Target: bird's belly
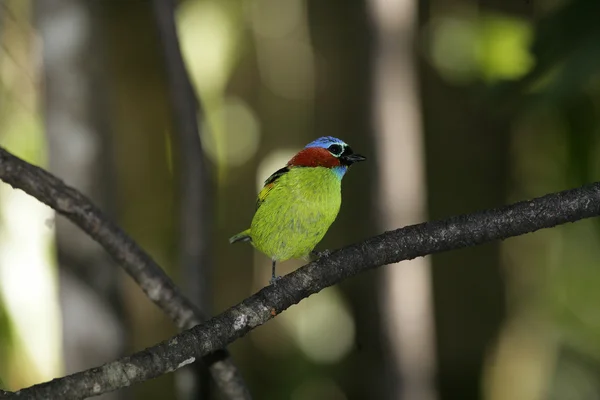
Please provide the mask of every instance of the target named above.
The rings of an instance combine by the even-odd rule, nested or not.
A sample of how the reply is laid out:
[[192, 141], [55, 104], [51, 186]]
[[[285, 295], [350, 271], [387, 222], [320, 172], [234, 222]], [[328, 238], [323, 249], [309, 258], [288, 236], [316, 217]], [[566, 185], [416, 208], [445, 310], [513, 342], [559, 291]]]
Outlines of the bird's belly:
[[269, 197], [268, 201], [259, 208], [252, 221], [251, 230], [252, 242], [257, 249], [273, 259], [283, 261], [292, 258], [301, 258], [307, 256], [321, 240], [336, 217], [340, 207], [341, 199], [339, 191], [312, 192], [304, 190], [301, 195], [292, 197], [282, 195], [280, 199], [277, 193], [272, 193]]

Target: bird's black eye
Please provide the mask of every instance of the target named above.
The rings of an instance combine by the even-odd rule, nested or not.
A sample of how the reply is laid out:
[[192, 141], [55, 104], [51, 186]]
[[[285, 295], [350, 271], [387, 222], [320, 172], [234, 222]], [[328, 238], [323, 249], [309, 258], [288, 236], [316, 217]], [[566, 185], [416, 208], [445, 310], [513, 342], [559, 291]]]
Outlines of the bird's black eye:
[[343, 146], [342, 146], [339, 144], [332, 144], [332, 145], [328, 147], [328, 151], [334, 155], [334, 156], [338, 157], [342, 154], [343, 150]]

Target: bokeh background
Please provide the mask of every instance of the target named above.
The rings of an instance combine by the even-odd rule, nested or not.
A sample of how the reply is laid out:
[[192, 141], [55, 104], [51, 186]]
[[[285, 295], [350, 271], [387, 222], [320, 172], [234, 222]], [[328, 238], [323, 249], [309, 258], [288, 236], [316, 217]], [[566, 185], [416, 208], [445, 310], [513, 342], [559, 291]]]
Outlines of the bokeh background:
[[[0, 0], [0, 144], [30, 162], [48, 169], [87, 195], [125, 228], [194, 299], [216, 314], [268, 284], [269, 261], [246, 245], [229, 246], [227, 238], [248, 226], [261, 182], [307, 142], [325, 134], [340, 137], [369, 160], [354, 167], [344, 180], [341, 214], [318, 249], [333, 249], [403, 225], [493, 207], [594, 181], [599, 176], [600, 124], [600, 1], [596, 0], [185, 0], [176, 3], [177, 33], [190, 78], [203, 106], [197, 115], [203, 150], [197, 155], [209, 172], [203, 182], [204, 205], [210, 204], [209, 213], [196, 221], [205, 231], [202, 266], [185, 266], [183, 153], [167, 75], [165, 52], [152, 0]], [[599, 220], [589, 220], [513, 239], [389, 266], [362, 274], [307, 299], [229, 347], [256, 399], [557, 400], [600, 399], [600, 271]], [[80, 231], [26, 194], [0, 185], [0, 375], [4, 388], [13, 390], [101, 364], [169, 337], [177, 330], [106, 254]], [[103, 397], [107, 399], [197, 399], [211, 387], [191, 368]], [[287, 273], [303, 263], [293, 260], [279, 266]]]

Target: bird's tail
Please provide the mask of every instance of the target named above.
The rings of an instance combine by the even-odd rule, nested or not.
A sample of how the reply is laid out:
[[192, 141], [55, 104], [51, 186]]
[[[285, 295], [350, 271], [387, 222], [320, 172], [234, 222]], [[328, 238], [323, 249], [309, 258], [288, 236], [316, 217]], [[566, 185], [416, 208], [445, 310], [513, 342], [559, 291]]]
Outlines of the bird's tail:
[[238, 242], [247, 242], [252, 240], [250, 234], [250, 229], [248, 229], [231, 237], [229, 239], [230, 244], [232, 244]]

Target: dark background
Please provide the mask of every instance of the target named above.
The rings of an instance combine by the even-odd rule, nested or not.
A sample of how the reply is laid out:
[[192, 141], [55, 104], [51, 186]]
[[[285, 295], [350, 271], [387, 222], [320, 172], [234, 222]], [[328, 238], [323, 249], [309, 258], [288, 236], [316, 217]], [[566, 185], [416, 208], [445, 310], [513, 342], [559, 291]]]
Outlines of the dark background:
[[[203, 151], [187, 152], [179, 134], [182, 125], [174, 105], [165, 48], [152, 0], [1, 0], [0, 15], [0, 143], [19, 156], [48, 169], [84, 193], [122, 225], [201, 306], [216, 314], [268, 284], [270, 261], [247, 245], [229, 246], [227, 238], [249, 226], [261, 182], [303, 146], [323, 134], [339, 137], [368, 158], [344, 177], [342, 212], [317, 250], [337, 248], [403, 225], [493, 207], [598, 180], [600, 133], [600, 2], [596, 0], [185, 0], [177, 3], [176, 20], [183, 57], [202, 106], [198, 119]], [[496, 243], [373, 270], [313, 296], [233, 344], [229, 349], [256, 399], [575, 400], [600, 399], [599, 221], [590, 220]], [[4, 185], [0, 187], [0, 378], [9, 391], [100, 364], [151, 345], [177, 332], [174, 326], [94, 243], [75, 227], [29, 197]], [[103, 398], [142, 399], [199, 398], [190, 368]], [[191, 152], [206, 175], [199, 176], [204, 211], [190, 217], [187, 210], [186, 156]], [[185, 244], [192, 234], [186, 220], [201, 223], [201, 239]], [[302, 265], [303, 261], [289, 261], [279, 267], [282, 274]], [[202, 262], [183, 262], [193, 249], [200, 249]]]

